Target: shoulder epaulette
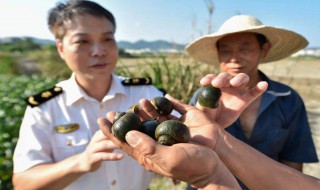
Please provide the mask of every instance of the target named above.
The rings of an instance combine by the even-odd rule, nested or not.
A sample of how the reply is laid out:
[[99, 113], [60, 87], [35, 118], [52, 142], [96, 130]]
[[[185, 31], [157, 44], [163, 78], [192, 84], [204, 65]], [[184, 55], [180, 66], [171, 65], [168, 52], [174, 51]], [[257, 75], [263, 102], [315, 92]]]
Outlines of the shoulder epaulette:
[[121, 83], [123, 84], [121, 85], [127, 86], [142, 85], [151, 85], [152, 83], [152, 79], [149, 77], [145, 77], [141, 78], [127, 78], [123, 79]]
[[164, 96], [168, 93], [167, 92], [164, 88], [159, 88], [157, 89], [163, 93], [163, 97]]
[[63, 91], [61, 87], [59, 87], [55, 86], [51, 88], [41, 92], [41, 93], [31, 96], [27, 99], [27, 104], [31, 106], [31, 107], [35, 107], [40, 105], [41, 104], [45, 102], [62, 93]]

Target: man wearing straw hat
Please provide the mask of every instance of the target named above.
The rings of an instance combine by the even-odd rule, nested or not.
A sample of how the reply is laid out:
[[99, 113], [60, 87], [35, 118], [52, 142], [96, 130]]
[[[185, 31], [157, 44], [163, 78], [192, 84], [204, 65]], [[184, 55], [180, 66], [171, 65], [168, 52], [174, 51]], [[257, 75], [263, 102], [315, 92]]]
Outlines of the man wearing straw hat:
[[[234, 76], [239, 73], [246, 73], [250, 78], [248, 85], [249, 88], [254, 86], [260, 81], [266, 81], [269, 85], [267, 91], [259, 98], [252, 103], [243, 112], [235, 123], [230, 126], [225, 126], [227, 131], [240, 140], [246, 143], [275, 160], [301, 171], [303, 163], [319, 162], [318, 160], [311, 134], [304, 103], [298, 93], [290, 87], [281, 83], [271, 80], [262, 72], [258, 68], [258, 64], [276, 61], [289, 56], [308, 45], [308, 41], [302, 36], [292, 31], [266, 25], [263, 25], [258, 19], [251, 16], [243, 15], [238, 15], [232, 17], [225, 22], [216, 33], [209, 34], [198, 39], [189, 44], [186, 48], [187, 53], [196, 60], [215, 65], [219, 64], [221, 72], [226, 72]], [[200, 89], [198, 89], [193, 96], [189, 103], [195, 105]], [[242, 185], [245, 190], [247, 188]]]

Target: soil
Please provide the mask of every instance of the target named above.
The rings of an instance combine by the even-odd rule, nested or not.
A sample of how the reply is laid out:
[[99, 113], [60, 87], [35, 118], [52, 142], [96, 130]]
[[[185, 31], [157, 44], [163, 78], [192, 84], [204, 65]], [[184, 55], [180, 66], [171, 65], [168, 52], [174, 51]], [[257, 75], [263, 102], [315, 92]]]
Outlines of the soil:
[[[290, 86], [296, 90], [301, 96], [306, 106], [308, 113], [308, 117], [311, 129], [313, 139], [316, 147], [319, 160], [320, 160], [320, 73], [320, 59], [305, 59], [289, 58], [281, 61], [264, 64], [260, 64], [260, 69], [264, 72], [271, 78], [278, 81], [282, 82]], [[320, 162], [316, 163], [304, 164], [303, 172], [310, 175], [320, 178]]]

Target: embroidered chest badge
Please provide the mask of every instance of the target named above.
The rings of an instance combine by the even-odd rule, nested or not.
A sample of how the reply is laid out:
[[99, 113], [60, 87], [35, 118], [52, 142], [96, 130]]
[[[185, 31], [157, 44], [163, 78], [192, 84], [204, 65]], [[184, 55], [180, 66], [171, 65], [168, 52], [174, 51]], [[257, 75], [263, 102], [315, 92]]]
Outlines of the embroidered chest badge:
[[79, 124], [73, 123], [72, 124], [68, 124], [64, 125], [55, 126], [54, 129], [57, 133], [61, 133], [63, 134], [72, 132], [78, 129], [79, 129]]

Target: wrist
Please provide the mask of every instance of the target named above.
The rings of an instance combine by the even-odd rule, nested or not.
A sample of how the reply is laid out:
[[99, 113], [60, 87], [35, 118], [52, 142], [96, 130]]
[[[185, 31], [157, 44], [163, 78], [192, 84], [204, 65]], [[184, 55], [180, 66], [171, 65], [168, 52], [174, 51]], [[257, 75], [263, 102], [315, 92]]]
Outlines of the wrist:
[[228, 139], [227, 134], [227, 132], [222, 128], [218, 128], [216, 132], [215, 132], [216, 134], [214, 139], [212, 140], [215, 140], [215, 146], [212, 147], [212, 150], [218, 154], [220, 157], [220, 154], [222, 154], [227, 145], [227, 143], [226, 143]]
[[237, 189], [241, 189], [237, 181], [233, 175], [223, 163], [221, 160], [217, 159], [217, 163], [216, 166], [209, 177], [206, 180], [204, 184], [207, 184], [201, 188], [199, 189], [208, 190], [222, 190]]

